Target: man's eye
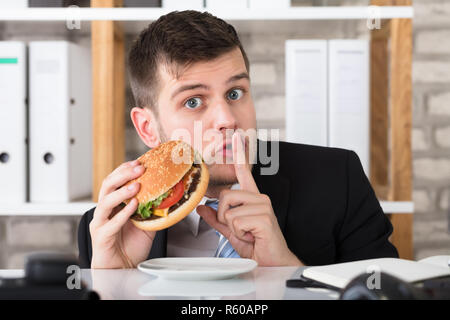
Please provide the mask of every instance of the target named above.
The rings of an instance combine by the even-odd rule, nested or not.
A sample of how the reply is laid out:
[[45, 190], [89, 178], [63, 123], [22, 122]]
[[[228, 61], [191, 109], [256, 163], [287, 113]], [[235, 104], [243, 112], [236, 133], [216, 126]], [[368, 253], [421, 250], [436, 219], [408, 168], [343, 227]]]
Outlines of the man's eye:
[[239, 89], [234, 89], [230, 91], [229, 91], [228, 95], [228, 99], [233, 100], [238, 100], [242, 98], [243, 94], [243, 90]]
[[195, 98], [191, 98], [185, 102], [184, 106], [190, 109], [194, 109], [200, 107], [202, 104], [203, 103], [201, 99], [197, 97]]

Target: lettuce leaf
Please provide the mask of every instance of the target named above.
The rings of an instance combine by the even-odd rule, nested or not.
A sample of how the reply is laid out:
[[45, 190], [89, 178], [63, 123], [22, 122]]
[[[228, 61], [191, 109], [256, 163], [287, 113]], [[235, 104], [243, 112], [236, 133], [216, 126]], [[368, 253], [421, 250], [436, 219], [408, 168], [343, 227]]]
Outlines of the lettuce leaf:
[[154, 208], [158, 207], [163, 200], [169, 195], [169, 191], [168, 191], [163, 194], [158, 197], [158, 198], [148, 202], [146, 204], [142, 203], [140, 203], [138, 207], [137, 212], [143, 219], [148, 219], [153, 213]]

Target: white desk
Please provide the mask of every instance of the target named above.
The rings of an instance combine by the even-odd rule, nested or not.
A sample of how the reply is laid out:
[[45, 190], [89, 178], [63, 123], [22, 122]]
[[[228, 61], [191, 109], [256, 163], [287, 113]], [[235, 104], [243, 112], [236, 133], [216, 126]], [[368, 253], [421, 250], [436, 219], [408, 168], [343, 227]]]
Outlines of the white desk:
[[[288, 267], [258, 267], [252, 271], [231, 279], [212, 281], [175, 281], [164, 280], [144, 273], [136, 269], [111, 270], [107, 269], [82, 269], [82, 280], [100, 295], [101, 299], [117, 299], [121, 300], [130, 299], [200, 299], [204, 300], [229, 299], [263, 300], [267, 299], [276, 300], [286, 299], [317, 300], [323, 300], [338, 299], [338, 293], [323, 289], [302, 289], [286, 287], [286, 280], [298, 276], [304, 268]], [[23, 270], [0, 270], [0, 277], [19, 277], [23, 275]]]

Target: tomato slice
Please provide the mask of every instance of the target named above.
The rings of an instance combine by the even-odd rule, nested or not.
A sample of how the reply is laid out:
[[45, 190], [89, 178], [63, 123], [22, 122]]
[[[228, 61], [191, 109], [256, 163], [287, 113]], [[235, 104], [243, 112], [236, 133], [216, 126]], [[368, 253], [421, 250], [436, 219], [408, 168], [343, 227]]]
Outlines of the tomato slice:
[[163, 209], [168, 208], [179, 201], [182, 197], [184, 193], [184, 187], [183, 180], [182, 180], [176, 184], [172, 189], [172, 191], [170, 195], [161, 202], [157, 209]]

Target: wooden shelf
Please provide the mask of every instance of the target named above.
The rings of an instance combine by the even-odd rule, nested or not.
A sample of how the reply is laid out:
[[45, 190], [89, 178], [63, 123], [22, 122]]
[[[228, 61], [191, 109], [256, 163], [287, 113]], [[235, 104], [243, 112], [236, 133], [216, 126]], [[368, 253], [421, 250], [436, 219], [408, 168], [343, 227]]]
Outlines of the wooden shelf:
[[[0, 204], [0, 216], [80, 216], [90, 209], [98, 205], [88, 199], [82, 199], [82, 200], [66, 203], [33, 203], [11, 204]], [[383, 210], [386, 214], [397, 213], [413, 213], [414, 209], [414, 205], [413, 202], [380, 201], [380, 204]]]
[[[161, 16], [173, 10], [162, 8], [48, 8], [29, 8], [27, 9], [2, 9], [0, 12], [0, 21], [65, 21], [69, 20], [90, 21], [98, 21], [102, 20], [115, 21], [150, 21], [158, 19]], [[239, 20], [334, 20], [361, 19], [369, 19], [371, 14], [367, 6], [323, 7], [293, 7], [285, 9], [229, 9], [211, 10], [203, 9], [226, 20], [232, 21]], [[413, 7], [409, 6], [385, 6], [379, 7], [380, 19], [405, 18], [412, 18], [414, 13]]]
[[0, 216], [70, 216], [80, 216], [90, 209], [98, 205], [88, 199], [80, 199], [82, 200], [66, 203], [21, 203], [17, 204], [13, 203], [9, 204], [5, 203], [0, 205]]
[[411, 201], [380, 201], [380, 204], [383, 210], [386, 214], [405, 213], [411, 214], [414, 213], [414, 203]]
[[[380, 201], [384, 213], [392, 213], [391, 220], [394, 227], [392, 241], [399, 250], [400, 258], [413, 259], [413, 254], [412, 213], [414, 209], [412, 201], [412, 154], [411, 150], [412, 96], [412, 20], [414, 13], [411, 0], [369, 0], [373, 4], [379, 5], [379, 18], [383, 19], [381, 29], [371, 31], [371, 83], [371, 164], [372, 170], [370, 180], [375, 190], [386, 190], [386, 198], [394, 201]], [[138, 33], [150, 22], [172, 10], [161, 8], [113, 8], [121, 1], [111, 0], [91, 0], [91, 8], [50, 8], [4, 9], [0, 10], [0, 22], [5, 34], [37, 34], [73, 32], [69, 35], [90, 33], [93, 56], [93, 93], [96, 98], [93, 103], [93, 142], [95, 152], [93, 156], [93, 194], [97, 194], [104, 177], [124, 161], [124, 130], [123, 125], [124, 102], [124, 33]], [[333, 20], [352, 20], [361, 23], [372, 17], [368, 6], [344, 6], [340, 7], [293, 7], [285, 9], [246, 9], [214, 10], [204, 9], [236, 26], [238, 31], [247, 30], [261, 32], [268, 30], [295, 30], [297, 26], [290, 22], [314, 21]], [[0, 215], [79, 215], [96, 205], [94, 200], [61, 204], [44, 204], [0, 205]], [[64, 28], [65, 22], [74, 20], [83, 22], [81, 30], [69, 30]]]
[[[6, 23], [5, 29], [6, 33], [21, 34], [37, 33], [42, 36], [57, 34], [86, 35], [91, 35], [91, 21], [111, 21], [120, 22], [121, 28], [125, 34], [137, 34], [148, 26], [150, 22], [171, 11], [163, 8], [79, 8], [74, 10], [69, 8], [31, 8], [27, 9], [5, 9], [0, 12], [0, 23]], [[363, 22], [371, 16], [367, 6], [355, 6], [353, 7], [293, 7], [285, 9], [268, 10], [264, 9], [248, 9], [238, 10], [228, 9], [214, 10], [204, 9], [221, 18], [232, 23], [238, 32], [248, 33], [255, 32], [270, 32], [274, 30], [281, 32], [289, 32], [296, 28], [302, 28], [302, 23], [309, 21], [318, 23], [325, 20], [331, 21], [350, 20]], [[411, 6], [393, 7], [380, 7], [380, 19], [405, 18], [411, 18], [415, 12]], [[66, 21], [80, 20], [80, 29], [70, 29], [66, 28]], [[36, 28], [37, 23], [40, 27]], [[297, 25], [293, 25], [294, 21]]]

